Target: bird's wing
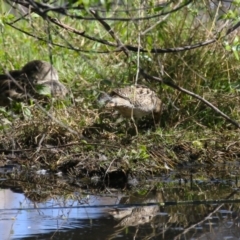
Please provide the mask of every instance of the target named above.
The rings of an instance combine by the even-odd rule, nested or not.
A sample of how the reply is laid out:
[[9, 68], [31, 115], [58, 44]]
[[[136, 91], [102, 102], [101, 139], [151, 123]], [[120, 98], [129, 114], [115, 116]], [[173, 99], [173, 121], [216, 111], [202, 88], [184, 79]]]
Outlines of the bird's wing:
[[124, 98], [125, 100], [130, 101], [128, 102], [136, 107], [137, 107], [148, 110], [150, 111], [154, 109], [156, 100], [158, 98], [155, 92], [148, 88], [148, 87], [141, 85], [135, 85], [127, 87], [123, 88], [120, 88], [113, 90], [111, 94], [112, 96], [116, 95], [120, 97], [120, 98]]

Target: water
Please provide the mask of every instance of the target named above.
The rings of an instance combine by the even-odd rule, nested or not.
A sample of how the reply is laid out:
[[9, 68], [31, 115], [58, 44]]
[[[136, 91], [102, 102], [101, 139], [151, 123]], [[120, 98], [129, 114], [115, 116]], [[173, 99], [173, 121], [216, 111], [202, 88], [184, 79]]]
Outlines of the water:
[[[74, 235], [75, 232], [78, 236], [83, 236], [92, 232], [90, 239], [96, 239], [92, 231], [92, 229], [98, 230], [96, 236], [100, 230], [103, 224], [109, 227], [109, 222], [113, 224], [109, 216], [106, 212], [105, 207], [100, 208], [99, 205], [115, 204], [116, 198], [112, 197], [98, 197], [90, 196], [81, 200], [81, 203], [75, 200], [65, 200], [61, 198], [53, 199], [47, 201], [43, 203], [33, 203], [21, 193], [16, 193], [8, 189], [4, 189], [0, 191], [0, 227], [1, 239], [35, 239], [34, 235], [42, 236], [44, 240], [48, 236], [58, 235], [58, 236], [62, 235], [64, 239], [69, 239], [64, 236]], [[98, 207], [91, 207], [91, 205], [95, 205]]]
[[234, 200], [238, 195], [238, 190], [233, 196], [233, 203], [211, 204], [174, 204], [174, 202], [162, 206], [156, 203], [161, 202], [170, 194], [166, 191], [150, 192], [146, 194], [138, 193], [130, 195], [124, 195], [119, 192], [106, 195], [86, 195], [78, 199], [78, 193], [75, 194], [75, 198], [66, 200], [58, 196], [40, 203], [30, 201], [24, 194], [19, 191], [13, 191], [9, 189], [2, 189], [0, 192], [0, 240], [17, 239], [92, 239], [168, 239], [234, 239], [240, 239], [239, 202]]

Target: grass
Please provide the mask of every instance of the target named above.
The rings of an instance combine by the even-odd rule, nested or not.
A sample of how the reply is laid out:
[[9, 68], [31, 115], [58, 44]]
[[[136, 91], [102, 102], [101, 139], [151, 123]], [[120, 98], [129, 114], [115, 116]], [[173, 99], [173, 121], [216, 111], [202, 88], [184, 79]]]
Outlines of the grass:
[[[51, 35], [51, 40], [46, 42], [39, 40], [11, 27], [8, 23], [14, 20], [13, 16], [5, 14], [6, 9], [2, 9], [2, 34], [0, 40], [1, 49], [0, 54], [2, 72], [6, 69], [10, 70], [19, 68], [32, 59], [51, 60], [58, 71], [62, 82], [71, 90], [74, 101], [70, 99], [49, 103], [45, 108], [52, 118], [34, 104], [30, 105], [23, 103], [13, 109], [3, 108], [0, 113], [1, 123], [1, 153], [17, 152], [20, 164], [22, 158], [28, 159], [30, 164], [37, 164], [39, 168], [47, 167], [53, 172], [60, 170], [78, 177], [91, 176], [97, 173], [103, 176], [117, 170], [123, 174], [133, 173], [137, 175], [157, 174], [166, 172], [165, 163], [174, 168], [196, 163], [210, 164], [216, 160], [220, 162], [237, 159], [239, 149], [239, 132], [230, 124], [198, 100], [158, 82], [148, 82], [140, 76], [138, 82], [147, 85], [158, 93], [165, 105], [160, 128], [155, 131], [151, 128], [151, 121], [141, 121], [139, 128], [139, 136], [133, 136], [132, 131], [125, 128], [124, 122], [118, 122], [118, 116], [104, 109], [100, 109], [96, 102], [100, 90], [107, 91], [115, 87], [128, 85], [135, 82], [138, 58], [141, 67], [151, 74], [159, 76], [160, 69], [164, 65], [164, 77], [191, 91], [202, 96], [237, 121], [240, 121], [239, 97], [239, 75], [238, 71], [239, 61], [234, 47], [237, 42], [237, 32], [206, 46], [190, 50], [160, 54], [151, 53], [151, 49], [159, 48], [166, 49], [192, 45], [213, 38], [217, 28], [213, 20], [208, 26], [201, 19], [200, 3], [196, 1], [189, 6], [169, 15], [152, 29], [149, 28], [156, 24], [156, 19], [139, 22], [108, 21], [108, 23], [124, 44], [139, 46], [138, 34], [147, 30], [146, 34], [141, 37], [140, 46], [148, 51], [144, 53], [129, 52], [129, 58], [122, 52], [115, 52], [113, 47], [107, 46], [59, 28], [51, 24], [49, 36], [46, 22], [35, 14], [28, 18], [20, 20], [13, 25], [33, 35], [47, 40]], [[116, 42], [106, 31], [98, 21], [75, 20], [61, 15], [60, 21], [80, 31], [85, 31], [87, 35], [114, 43]], [[202, 5], [203, 12], [207, 10], [207, 6]], [[58, 47], [52, 43], [60, 44], [65, 47]], [[81, 51], [67, 49], [72, 47]], [[95, 52], [110, 51], [107, 53], [97, 53]], [[121, 13], [125, 18], [130, 16]], [[51, 13], [54, 18], [59, 16]], [[230, 48], [225, 48], [226, 42]]]

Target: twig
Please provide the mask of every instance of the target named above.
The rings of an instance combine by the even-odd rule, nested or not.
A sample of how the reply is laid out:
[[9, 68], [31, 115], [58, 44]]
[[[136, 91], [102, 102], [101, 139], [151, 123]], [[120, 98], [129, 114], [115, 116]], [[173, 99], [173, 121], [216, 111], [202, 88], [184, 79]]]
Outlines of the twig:
[[[73, 28], [62, 23], [54, 18], [50, 17], [47, 13], [50, 11], [57, 12], [64, 15], [77, 19], [82, 19], [91, 20], [80, 16], [75, 16], [77, 15], [72, 16], [67, 13], [67, 10], [71, 9], [66, 6], [64, 7], [60, 6], [58, 7], [34, 1], [15, 0], [14, 2], [19, 4], [29, 9], [37, 14], [43, 18], [43, 19], [48, 20], [62, 28], [66, 29], [74, 33], [82, 36], [90, 40], [102, 43], [102, 44], [114, 47], [122, 47], [120, 48], [126, 55], [126, 50], [131, 51], [138, 52], [138, 51], [146, 53], [148, 52], [155, 53], [164, 53], [177, 52], [189, 50], [194, 49], [208, 45], [213, 43], [217, 41], [222, 37], [226, 37], [228, 35], [235, 30], [240, 26], [240, 21], [226, 31], [226, 34], [223, 36], [220, 33], [222, 29], [216, 32], [215, 36], [211, 39], [191, 45], [173, 48], [162, 49], [158, 48], [148, 50], [143, 48], [139, 48], [131, 45], [124, 45], [114, 44], [108, 41], [103, 39], [99, 39], [92, 36], [88, 36], [85, 32], [81, 32]], [[90, 11], [94, 17], [92, 20], [98, 20], [103, 24], [105, 28], [109, 26], [104, 20], [133, 21], [137, 21], [149, 19], [149, 16], [142, 18], [130, 18], [126, 19], [118, 18], [120, 19], [114, 18], [106, 18], [100, 17], [96, 15], [96, 11], [90, 9]], [[161, 13], [160, 15], [152, 16], [150, 18], [157, 17], [163, 15], [167, 15], [180, 9], [186, 6], [193, 1], [189, 0], [180, 6], [177, 7], [168, 12]], [[5, 23], [13, 27], [12, 23]], [[116, 33], [114, 39], [117, 40]], [[113, 31], [109, 32], [112, 36]], [[12, 4], [9, 2], [10, 6]]]
[[[220, 208], [224, 206], [224, 204], [219, 204], [221, 205], [216, 206], [213, 211], [211, 211], [208, 215], [198, 222], [193, 224], [187, 228], [181, 233], [173, 238], [175, 239], [173, 240], [177, 240], [182, 238], [180, 237], [185, 234], [191, 230], [192, 229], [199, 225], [204, 223], [204, 221], [208, 220], [212, 215], [218, 211], [219, 211]], [[234, 196], [238, 191], [239, 190], [236, 190], [231, 193], [225, 198], [226, 200], [230, 199], [230, 197]]]
[[101, 144], [102, 143], [94, 142], [96, 143], [92, 142], [92, 143], [84, 141], [77, 141], [79, 142], [75, 142], [62, 145], [55, 146], [51, 146], [41, 147], [39, 150], [39, 145], [37, 148], [21, 149], [14, 150], [12, 149], [0, 149], [0, 153], [6, 153], [4, 154], [12, 153], [16, 153], [31, 152], [37, 149], [36, 152], [43, 151], [47, 151], [52, 149], [56, 149], [65, 148], [77, 145], [77, 146], [81, 145], [85, 145], [98, 146], [114, 148], [118, 149], [120, 147], [117, 145]]
[[[230, 122], [237, 127], [240, 128], [240, 124], [234, 120], [232, 119], [216, 107], [208, 101], [200, 96], [194, 93], [175, 84], [174, 82], [165, 80], [164, 79], [153, 76], [150, 75], [144, 72], [143, 69], [139, 68], [140, 70], [140, 74], [141, 74], [145, 77], [151, 80], [157, 81], [165, 84], [169, 86], [193, 97], [198, 99], [203, 102], [212, 109], [219, 114], [224, 118]], [[101, 19], [95, 11], [91, 10], [90, 12], [95, 16], [108, 32], [117, 43], [120, 48], [123, 49], [124, 52], [126, 56], [129, 56], [128, 48], [123, 44], [108, 24], [102, 19]], [[137, 49], [139, 54], [140, 49], [139, 46]], [[210, 41], [215, 41], [218, 39], [216, 38]]]
[[169, 86], [195, 98], [201, 101], [212, 109], [228, 121], [234, 125], [238, 128], [240, 128], [240, 124], [236, 121], [232, 119], [227, 115], [220, 110], [215, 106], [205, 99], [197, 94], [194, 93], [177, 85], [172, 81], [163, 79], [155, 76], [152, 76], [148, 74], [142, 69], [140, 69], [140, 74], [146, 78], [150, 80], [157, 81], [161, 83], [163, 83]]
[[[44, 15], [46, 16], [48, 12], [55, 12], [69, 17], [73, 19], [83, 20], [90, 21], [94, 21], [97, 19], [95, 18], [89, 17], [85, 17], [79, 14], [80, 15], [74, 14], [70, 14], [66, 11], [73, 9], [77, 10], [74, 8], [57, 6], [53, 6], [48, 4], [41, 3], [36, 1], [28, 0], [29, 1], [20, 0], [13, 0], [11, 2], [15, 2], [27, 8], [30, 8], [35, 12], [40, 15]], [[182, 8], [183, 8], [189, 5], [194, 0], [188, 0], [181, 5], [168, 11], [163, 12], [156, 14], [150, 15], [148, 14], [147, 16], [143, 17], [130, 18], [118, 17], [120, 18], [112, 17], [102, 17], [103, 20], [120, 21], [128, 22], [135, 21], [141, 21], [148, 20], [156, 18], [176, 12]], [[86, 9], [79, 7], [81, 8], [77, 9], [82, 11]], [[12, 4], [9, 2], [10, 6]], [[90, 10], [92, 10], [91, 7]]]
[[111, 36], [116, 42], [119, 49], [120, 48], [124, 52], [127, 57], [129, 57], [129, 52], [125, 45], [124, 45], [120, 39], [115, 33], [107, 22], [106, 22], [100, 17], [99, 16], [97, 12], [92, 10], [90, 10], [91, 14], [103, 25], [105, 29]]

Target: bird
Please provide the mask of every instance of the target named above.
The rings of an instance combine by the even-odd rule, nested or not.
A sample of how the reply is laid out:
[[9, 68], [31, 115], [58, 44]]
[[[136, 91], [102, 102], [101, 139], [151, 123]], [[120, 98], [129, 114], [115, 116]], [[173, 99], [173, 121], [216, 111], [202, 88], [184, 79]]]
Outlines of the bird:
[[109, 93], [101, 92], [98, 98], [99, 105], [105, 105], [106, 108], [111, 108], [116, 110], [124, 117], [138, 120], [144, 116], [151, 115], [153, 118], [156, 125], [159, 124], [162, 111], [162, 102], [157, 95], [156, 92], [145, 86], [136, 84], [136, 85], [127, 86], [122, 88], [117, 88], [113, 90]]
[[68, 92], [67, 88], [60, 82], [57, 70], [49, 63], [41, 60], [33, 60], [24, 65], [21, 70], [14, 70], [10, 71], [6, 74], [0, 74], [0, 106], [10, 105], [11, 100], [20, 101], [30, 97], [27, 96], [30, 95], [38, 98], [42, 94], [39, 94], [37, 90], [40, 87], [48, 87], [50, 95], [59, 98], [66, 96]]

